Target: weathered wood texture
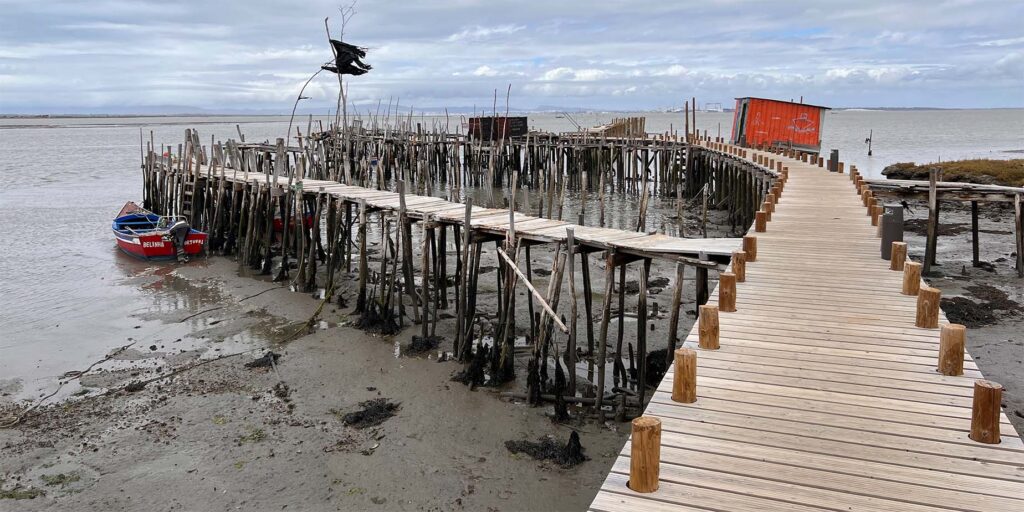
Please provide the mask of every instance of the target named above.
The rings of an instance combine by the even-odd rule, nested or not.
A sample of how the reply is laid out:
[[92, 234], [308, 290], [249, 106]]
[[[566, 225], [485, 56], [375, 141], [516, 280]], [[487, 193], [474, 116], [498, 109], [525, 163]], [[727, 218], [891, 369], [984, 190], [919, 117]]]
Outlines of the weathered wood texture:
[[[849, 177], [773, 154], [791, 169], [784, 202], [779, 204], [768, 231], [759, 234], [756, 258], [747, 261], [746, 282], [738, 284], [736, 312], [720, 315], [720, 349], [699, 350], [699, 321], [686, 340], [686, 346], [696, 349], [700, 383], [693, 404], [672, 401], [674, 367], [669, 371], [643, 414], [663, 420], [659, 489], [644, 495], [628, 489], [630, 451], [623, 450], [590, 508], [604, 512], [651, 510], [738, 510], [755, 511], [866, 510], [881, 511], [964, 510], [1024, 510], [1024, 443], [987, 395], [979, 406], [978, 437], [993, 436], [992, 424], [999, 426], [999, 444], [985, 444], [970, 439], [975, 379], [983, 378], [971, 356], [965, 353], [962, 376], [946, 376], [936, 371], [940, 330], [915, 328], [917, 297], [902, 294], [903, 272], [893, 272], [879, 256], [876, 234]], [[949, 324], [940, 312], [939, 326]]]

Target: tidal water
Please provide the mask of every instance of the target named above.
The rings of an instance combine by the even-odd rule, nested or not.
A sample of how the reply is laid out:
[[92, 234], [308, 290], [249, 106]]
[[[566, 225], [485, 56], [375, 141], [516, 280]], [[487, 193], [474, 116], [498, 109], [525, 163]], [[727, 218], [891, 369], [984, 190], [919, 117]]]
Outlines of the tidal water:
[[[54, 387], [57, 377], [69, 370], [81, 369], [132, 338], [142, 340], [180, 335], [159, 319], [178, 311], [196, 311], [215, 298], [180, 290], [184, 285], [167, 276], [174, 266], [141, 262], [118, 252], [108, 229], [113, 216], [127, 200], [141, 200], [140, 138], [177, 146], [188, 127], [198, 128], [201, 140], [236, 138], [239, 128], [249, 141], [273, 140], [286, 135], [288, 117], [137, 117], [131, 118], [0, 119], [0, 276], [0, 393], [32, 398]], [[876, 177], [887, 164], [904, 161], [927, 162], [968, 158], [1024, 158], [1024, 109], [997, 110], [911, 111], [833, 111], [825, 116], [823, 150], [838, 149], [842, 160], [853, 164], [867, 174]], [[553, 131], [574, 130], [574, 123], [590, 127], [630, 113], [582, 113], [566, 117], [554, 114], [530, 114], [530, 126]], [[711, 135], [728, 136], [732, 125], [732, 113], [697, 113], [697, 127]], [[683, 114], [645, 113], [649, 133], [681, 130]], [[455, 127], [460, 117], [423, 116], [416, 118], [427, 129], [438, 123]], [[652, 201], [652, 216], [673, 209], [673, 205]], [[873, 157], [868, 157], [864, 140], [873, 131]], [[305, 131], [305, 118], [295, 122]], [[253, 342], [259, 342], [259, 333], [253, 332]]]

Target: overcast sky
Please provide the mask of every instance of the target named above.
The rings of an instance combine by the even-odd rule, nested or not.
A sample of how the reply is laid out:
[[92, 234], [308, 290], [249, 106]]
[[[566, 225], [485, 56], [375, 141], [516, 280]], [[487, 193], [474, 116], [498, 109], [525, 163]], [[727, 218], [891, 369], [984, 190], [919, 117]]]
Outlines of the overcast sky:
[[[365, 105], [400, 97], [402, 105], [421, 108], [490, 106], [497, 88], [502, 102], [510, 83], [512, 108], [528, 109], [550, 106], [624, 110], [678, 107], [689, 96], [730, 107], [735, 96], [767, 96], [842, 107], [1024, 107], [1024, 1], [942, 0], [903, 2], [888, 0], [790, 0], [775, 2], [734, 0], [652, 1], [362, 0], [346, 29], [345, 40], [368, 47], [373, 72], [351, 79], [350, 100]], [[213, 110], [264, 109], [288, 111], [302, 83], [330, 57], [322, 21], [327, 15], [337, 37], [342, 26], [337, 1], [305, 0], [301, 2], [237, 1], [0, 0], [0, 113], [119, 111], [161, 106], [189, 106]], [[338, 92], [335, 76], [322, 73], [307, 89], [305, 107], [326, 109]]]

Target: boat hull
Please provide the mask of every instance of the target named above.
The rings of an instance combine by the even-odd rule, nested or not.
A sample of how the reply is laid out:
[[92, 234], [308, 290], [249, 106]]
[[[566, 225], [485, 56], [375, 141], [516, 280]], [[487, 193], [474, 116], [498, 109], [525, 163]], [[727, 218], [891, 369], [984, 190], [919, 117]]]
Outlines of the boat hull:
[[[113, 221], [111, 228], [118, 247], [127, 254], [146, 260], [174, 259], [179, 255], [173, 238], [179, 226], [183, 228], [187, 226], [179, 217], [161, 217], [140, 207], [132, 202], [128, 202]], [[184, 256], [192, 256], [201, 253], [204, 249], [207, 238], [207, 233], [189, 228], [184, 244]], [[168, 228], [177, 219], [178, 225]]]
[[[140, 236], [122, 233], [115, 230], [114, 233], [118, 247], [127, 254], [146, 260], [174, 259], [177, 255], [173, 242], [169, 238], [165, 239], [164, 235], [157, 234]], [[185, 240], [185, 252], [189, 257], [199, 254], [204, 250], [207, 234], [192, 229]]]

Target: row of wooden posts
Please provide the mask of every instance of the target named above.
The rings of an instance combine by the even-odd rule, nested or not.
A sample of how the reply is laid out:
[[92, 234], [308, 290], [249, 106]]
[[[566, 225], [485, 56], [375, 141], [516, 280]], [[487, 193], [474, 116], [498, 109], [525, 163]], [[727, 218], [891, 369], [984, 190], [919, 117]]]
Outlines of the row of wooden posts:
[[[733, 252], [730, 271], [720, 273], [718, 305], [702, 305], [698, 319], [698, 347], [702, 350], [716, 350], [720, 348], [720, 313], [736, 312], [736, 282], [744, 283], [746, 265], [757, 261], [757, 236], [744, 236], [742, 251]], [[641, 416], [632, 421], [629, 488], [638, 493], [650, 493], [658, 490], [661, 440], [661, 420], [652, 416]], [[907, 261], [907, 243], [894, 240], [890, 260], [890, 270], [904, 272], [901, 293], [917, 297], [915, 327], [931, 329], [939, 328], [941, 291], [921, 282], [922, 263]], [[979, 378], [975, 380], [969, 438], [979, 443], [996, 444], [1000, 442], [1000, 424], [1002, 385]], [[671, 398], [676, 403], [694, 403], [698, 400], [697, 350], [685, 347], [674, 350], [673, 386]], [[940, 330], [940, 342], [937, 358], [937, 371], [946, 376], [962, 376], [965, 353], [966, 327], [960, 324], [943, 324]], [[756, 215], [755, 232], [765, 232], [776, 204], [781, 198], [788, 176], [788, 168], [780, 164], [782, 177], [772, 188]], [[878, 226], [877, 236], [881, 238], [882, 232], [879, 220], [880, 208], [856, 168], [851, 168], [850, 177], [872, 220], [872, 226]], [[716, 148], [746, 156], [746, 150], [730, 146], [711, 146]], [[796, 154], [796, 158], [806, 163], [808, 156]], [[766, 156], [756, 155], [755, 160], [760, 163]], [[839, 162], [838, 172], [843, 172], [843, 163]], [[822, 160], [819, 156], [818, 163], [822, 167]]]

